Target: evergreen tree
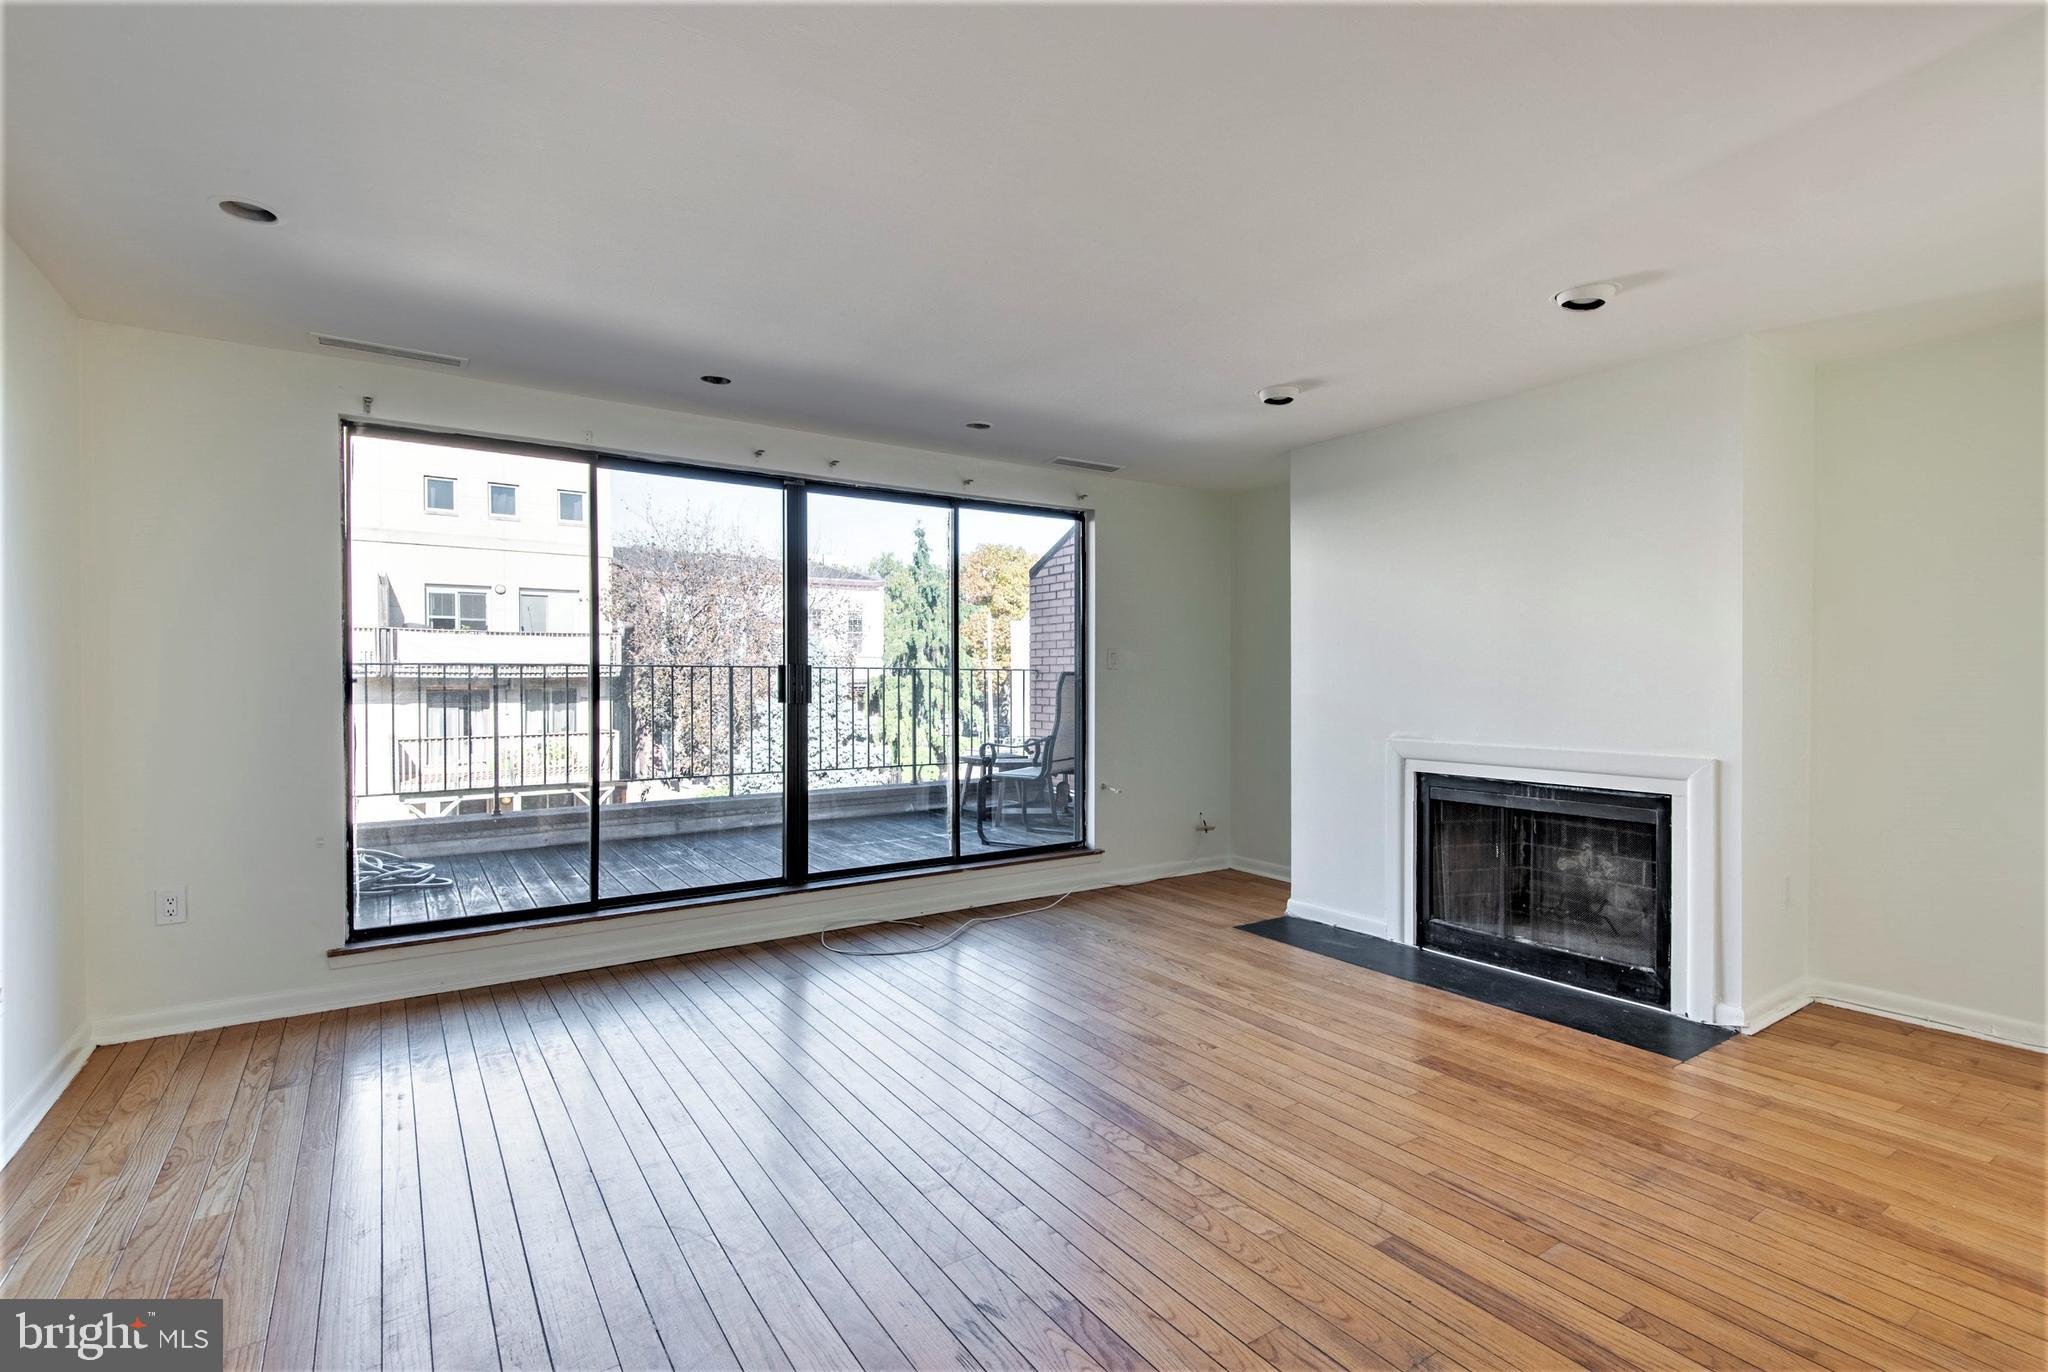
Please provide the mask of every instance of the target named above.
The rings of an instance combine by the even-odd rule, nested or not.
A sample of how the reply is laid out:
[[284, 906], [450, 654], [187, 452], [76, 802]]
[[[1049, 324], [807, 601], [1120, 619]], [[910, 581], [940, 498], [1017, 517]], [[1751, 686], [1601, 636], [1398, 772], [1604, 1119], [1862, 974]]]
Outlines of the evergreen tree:
[[871, 710], [878, 712], [891, 760], [900, 767], [930, 769], [943, 763], [950, 682], [948, 673], [950, 626], [949, 580], [946, 568], [934, 557], [926, 529], [921, 522], [916, 526], [912, 555], [907, 565], [889, 554], [875, 560], [870, 571], [884, 582], [884, 657], [891, 669], [884, 692], [871, 702]]

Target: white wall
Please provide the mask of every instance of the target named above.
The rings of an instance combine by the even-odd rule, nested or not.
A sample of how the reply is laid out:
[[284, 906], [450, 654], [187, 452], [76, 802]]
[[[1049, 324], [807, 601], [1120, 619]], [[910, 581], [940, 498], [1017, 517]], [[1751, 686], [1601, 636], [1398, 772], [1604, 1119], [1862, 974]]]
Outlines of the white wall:
[[75, 628], [75, 579], [59, 570], [73, 566], [75, 475], [78, 458], [77, 319], [40, 272], [9, 238], [5, 260], [4, 474], [0, 474], [0, 736], [0, 1120], [0, 1157], [11, 1152], [76, 1066], [88, 1025], [69, 836], [73, 833], [69, 732], [74, 720], [71, 636]]
[[2043, 335], [2038, 321], [1821, 366], [1817, 386], [1816, 666], [1814, 688], [1814, 990], [1826, 997], [2042, 1044], [2048, 948], [2044, 948], [2043, 671]]
[[1814, 382], [1811, 361], [1753, 342], [1746, 351], [1743, 470], [1741, 909], [1745, 914], [1742, 934], [1744, 1022], [1757, 1023], [1797, 1003], [1808, 973], [1809, 925], [1813, 626]]
[[[93, 914], [92, 947], [125, 950], [95, 972], [95, 1012], [106, 1039], [401, 994], [874, 918], [1162, 874], [1226, 858], [1231, 834], [1195, 835], [1195, 811], [1226, 815], [1230, 802], [1231, 627], [1228, 501], [1219, 495], [982, 461], [502, 386], [420, 369], [89, 324], [83, 328], [85, 472], [81, 501], [83, 604], [77, 745], [93, 824], [74, 852], [77, 896]], [[368, 393], [380, 418], [736, 464], [765, 447], [765, 468], [838, 477], [956, 492], [972, 477], [974, 495], [1074, 505], [1078, 489], [1095, 512], [1098, 779], [1122, 792], [1096, 795], [1102, 857], [625, 920], [329, 960], [344, 922], [337, 423]], [[189, 886], [190, 923], [158, 930], [145, 915], [145, 890], [173, 882]], [[183, 727], [194, 717], [234, 721], [222, 732]], [[251, 626], [261, 626], [262, 652], [249, 652]]]
[[1386, 743], [1393, 734], [1472, 743], [1705, 756], [1720, 759], [1722, 944], [1718, 999], [1740, 1005], [1743, 452], [1750, 344], [1738, 340], [1318, 444], [1294, 454], [1291, 477], [1294, 899], [1368, 924], [1395, 916], [1383, 907]]
[[1734, 341], [1326, 443], [1294, 455], [1292, 495], [1295, 898], [1304, 912], [1383, 922], [1384, 741], [1394, 733], [1452, 741], [1714, 756], [1721, 760], [1721, 1004], [1755, 1026], [1814, 996], [2031, 1043], [2048, 1045], [2048, 889], [2044, 889], [2043, 346], [2039, 321], [1821, 366], [1757, 340]]
[[1231, 829], [1234, 863], [1246, 869], [1285, 879], [1290, 867], [1289, 496], [1285, 484], [1232, 496], [1232, 634]]

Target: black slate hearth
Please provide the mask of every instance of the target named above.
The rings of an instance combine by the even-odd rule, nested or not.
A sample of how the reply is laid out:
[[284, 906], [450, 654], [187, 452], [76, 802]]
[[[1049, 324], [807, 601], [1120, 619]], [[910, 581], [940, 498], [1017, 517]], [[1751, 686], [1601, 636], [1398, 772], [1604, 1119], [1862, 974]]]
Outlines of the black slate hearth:
[[1240, 926], [1243, 931], [1327, 956], [1353, 965], [1618, 1042], [1683, 1062], [1725, 1041], [1735, 1031], [1688, 1020], [1666, 1012], [1546, 982], [1523, 975], [1297, 917], [1284, 916]]

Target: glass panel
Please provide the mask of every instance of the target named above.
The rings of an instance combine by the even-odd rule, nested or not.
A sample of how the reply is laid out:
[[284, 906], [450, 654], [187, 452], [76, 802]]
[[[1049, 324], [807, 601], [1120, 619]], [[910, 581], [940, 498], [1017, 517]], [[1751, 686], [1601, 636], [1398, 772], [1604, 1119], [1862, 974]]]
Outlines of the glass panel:
[[491, 513], [495, 516], [507, 517], [516, 516], [517, 510], [517, 488], [510, 485], [493, 484], [490, 488]]
[[438, 511], [452, 511], [454, 507], [454, 483], [451, 479], [428, 477], [425, 481], [425, 503], [427, 508]]
[[[586, 902], [590, 895], [589, 817], [590, 776], [588, 632], [521, 636], [519, 598], [506, 590], [524, 581], [565, 588], [586, 606], [590, 586], [587, 533], [579, 529], [518, 530], [516, 538], [481, 508], [452, 511], [454, 482], [541, 483], [543, 489], [582, 487], [589, 469], [582, 461], [440, 446], [398, 439], [357, 437], [349, 445], [350, 755], [355, 871], [351, 894], [354, 925], [363, 929], [469, 917], [501, 917]], [[429, 509], [417, 499], [424, 482]]]
[[1079, 521], [1070, 517], [964, 508], [960, 513], [960, 603], [961, 663], [958, 757], [960, 761], [962, 854], [1078, 842], [1085, 836], [1085, 789], [1080, 783], [1085, 692], [1080, 678], [1081, 588]]
[[809, 634], [812, 692], [808, 710], [810, 871], [823, 873], [951, 855], [951, 568], [951, 510], [944, 506], [905, 500], [845, 496], [812, 491], [807, 495]]
[[1418, 815], [1427, 838], [1418, 934], [1420, 943], [1566, 983], [1658, 1004], [1668, 1004], [1668, 798], [1640, 793], [1426, 774], [1419, 781]]
[[785, 656], [782, 489], [619, 467], [598, 472], [598, 523], [606, 726], [600, 807], [601, 898], [780, 880], [784, 869], [783, 709], [777, 698], [778, 669]]
[[582, 491], [563, 491], [558, 493], [558, 509], [560, 521], [581, 524], [584, 520], [585, 497]]

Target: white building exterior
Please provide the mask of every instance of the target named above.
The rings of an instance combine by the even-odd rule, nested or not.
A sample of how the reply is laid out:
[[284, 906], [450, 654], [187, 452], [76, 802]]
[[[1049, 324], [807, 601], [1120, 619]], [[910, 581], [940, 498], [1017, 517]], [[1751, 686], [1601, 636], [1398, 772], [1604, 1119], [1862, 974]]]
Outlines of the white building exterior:
[[[559, 459], [368, 438], [356, 440], [350, 498], [352, 651], [357, 662], [589, 664], [590, 514], [608, 495], [609, 473], [599, 470], [594, 501], [585, 464]], [[610, 539], [600, 520], [596, 573], [599, 586], [610, 576]]]

